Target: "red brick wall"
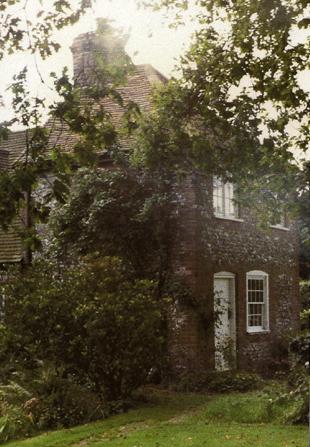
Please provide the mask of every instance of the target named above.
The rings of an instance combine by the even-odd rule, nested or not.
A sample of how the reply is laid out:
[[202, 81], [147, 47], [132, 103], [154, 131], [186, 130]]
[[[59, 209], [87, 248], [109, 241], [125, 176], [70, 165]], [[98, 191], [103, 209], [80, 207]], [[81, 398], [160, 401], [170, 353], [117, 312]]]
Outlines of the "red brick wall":
[[[178, 305], [172, 310], [170, 344], [171, 365], [176, 372], [186, 369], [212, 369], [214, 365], [213, 292], [213, 276], [215, 272], [226, 271], [234, 273], [236, 278], [237, 366], [241, 369], [266, 371], [274, 368], [275, 362], [281, 360], [281, 348], [289, 336], [295, 333], [299, 327], [299, 311], [298, 234], [295, 226], [291, 225], [289, 231], [278, 229], [263, 230], [258, 228], [248, 210], [240, 210], [243, 223], [214, 217], [213, 211], [212, 184], [198, 175], [194, 175], [185, 182], [183, 193], [184, 198], [179, 217], [180, 223], [180, 232], [175, 251], [174, 269], [190, 286], [205, 311], [204, 319], [199, 316], [201, 312], [190, 306]], [[261, 270], [269, 274], [269, 311], [270, 333], [248, 334], [246, 330], [246, 273], [252, 270]]]

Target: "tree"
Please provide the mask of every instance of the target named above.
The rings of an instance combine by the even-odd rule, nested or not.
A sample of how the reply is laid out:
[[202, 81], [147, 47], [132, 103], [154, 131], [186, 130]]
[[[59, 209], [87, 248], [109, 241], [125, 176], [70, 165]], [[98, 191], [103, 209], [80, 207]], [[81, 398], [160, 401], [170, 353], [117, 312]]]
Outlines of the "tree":
[[[278, 200], [284, 205], [288, 197], [293, 204], [306, 187], [300, 183], [299, 169], [290, 150], [296, 146], [304, 151], [308, 145], [309, 119], [309, 96], [298, 83], [298, 75], [308, 68], [309, 42], [294, 43], [290, 35], [294, 27], [307, 27], [309, 22], [303, 9], [309, 4], [306, 0], [292, 1], [277, 0], [266, 2], [262, 0], [241, 2], [210, 0], [195, 0], [195, 4], [200, 8], [198, 19], [202, 26], [198, 29], [194, 43], [182, 60], [180, 80], [174, 79], [154, 96], [154, 113], [142, 117], [139, 123], [133, 161], [147, 168], [155, 170], [159, 168], [182, 175], [190, 170], [198, 169], [207, 175], [218, 175], [227, 180], [236, 181], [246, 201], [250, 194], [255, 197], [254, 203], [259, 205], [260, 212], [276, 208], [275, 204]], [[82, 144], [76, 145], [76, 155], [85, 162], [84, 156], [90, 153], [95, 157], [96, 147], [115, 147], [116, 134], [103, 109], [97, 117], [90, 105], [80, 113], [78, 105], [82, 98], [81, 90], [75, 90], [65, 73], [56, 85], [64, 100], [63, 104], [58, 104], [55, 110], [57, 117], [61, 117], [75, 134], [83, 133]], [[115, 100], [122, 102], [118, 94], [110, 89], [105, 82], [99, 92], [87, 91], [93, 103], [101, 96], [114, 96]], [[179, 2], [172, 0], [159, 2], [149, 1], [154, 6], [174, 6], [179, 10], [191, 7], [187, 0]], [[54, 2], [56, 9], [62, 18], [68, 10], [65, 2]], [[49, 21], [51, 28], [68, 24], [71, 20]], [[67, 189], [62, 177], [60, 182], [56, 182], [59, 196]], [[69, 166], [56, 147], [58, 166]], [[290, 126], [298, 123], [299, 131], [294, 137], [289, 130]], [[219, 22], [226, 27], [225, 33], [217, 31]], [[102, 120], [108, 124], [102, 128], [98, 125]], [[82, 13], [88, 4], [83, 3]]]
[[[45, 59], [53, 53], [58, 51], [60, 47], [59, 43], [55, 41], [54, 32], [76, 23], [92, 6], [92, 0], [81, 0], [72, 2], [72, 0], [35, 0], [31, 2], [19, 0], [2, 0], [0, 6], [0, 61], [8, 54], [27, 51], [35, 54], [39, 54], [41, 58]], [[0, 124], [0, 141], [7, 136], [6, 131], [6, 125]], [[33, 11], [36, 7], [38, 10], [34, 17]], [[2, 105], [0, 94], [0, 106]]]
[[[92, 4], [92, 0], [80, 0], [72, 2], [72, 0], [54, 0], [32, 1], [32, 2], [20, 0], [2, 0], [0, 7], [0, 61], [7, 53], [10, 54], [20, 51], [30, 51], [33, 53], [38, 52], [43, 59], [49, 56], [55, 51], [59, 50], [60, 44], [54, 40], [53, 32], [56, 30], [62, 29], [77, 22], [85, 12], [91, 8]], [[36, 7], [40, 8], [33, 18], [33, 11]]]
[[66, 204], [57, 207], [50, 218], [53, 229], [53, 239], [56, 243], [56, 250], [61, 259], [68, 264], [78, 258], [95, 252], [102, 256], [119, 256], [135, 278], [143, 278], [156, 279], [158, 287], [158, 295], [162, 297], [171, 273], [171, 254], [176, 235], [175, 229], [177, 217], [178, 201], [175, 186], [172, 179], [166, 178], [158, 172], [149, 173], [142, 170], [135, 169], [126, 163], [119, 164], [118, 168], [111, 171], [100, 168], [82, 169], [75, 175], [70, 194]]
[[[193, 2], [198, 9], [197, 19], [201, 26], [197, 31], [192, 48], [182, 61], [183, 82], [194, 96], [192, 103], [194, 107], [193, 114], [200, 112], [195, 107], [206, 107], [206, 118], [212, 113], [226, 121], [236, 122], [242, 113], [247, 112], [245, 124], [250, 124], [250, 118], [256, 116], [266, 128], [260, 130], [260, 135], [267, 131], [268, 137], [276, 142], [287, 141], [291, 147], [299, 147], [303, 150], [309, 149], [309, 93], [301, 86], [298, 76], [309, 71], [310, 43], [306, 33], [302, 39], [293, 38], [298, 29], [306, 29], [310, 27], [309, 8], [309, 0], [236, 1], [226, 0], [193, 0], [195, 2], [170, 0], [151, 0], [143, 3], [156, 7], [170, 7], [178, 10], [189, 9]], [[288, 138], [287, 125], [292, 121], [298, 126], [300, 131], [297, 137]], [[239, 111], [238, 107], [247, 105], [255, 107], [253, 111], [245, 109]]]
[[299, 182], [305, 185], [305, 186], [299, 197], [299, 212], [298, 217], [300, 237], [301, 244], [300, 261], [300, 274], [302, 279], [310, 279], [310, 227], [309, 223], [310, 219], [310, 163], [308, 160], [305, 164], [303, 169], [301, 173], [302, 178]]
[[300, 198], [309, 195], [309, 185], [295, 159], [296, 149], [302, 156], [309, 147], [310, 101], [309, 91], [300, 84], [300, 76], [309, 72], [310, 42], [306, 36], [300, 41], [294, 40], [294, 31], [309, 28], [310, 20], [307, 16], [309, 0], [242, 1], [210, 0], [179, 1], [171, 0], [152, 0], [141, 2], [156, 9], [167, 7], [175, 10], [179, 23], [184, 10], [193, 10], [198, 27], [191, 48], [181, 60], [179, 78], [171, 81], [155, 99], [156, 108], [152, 116], [145, 119], [141, 128], [141, 143], [136, 152], [137, 161], [152, 167], [163, 161], [172, 170], [177, 168], [180, 172], [195, 168], [206, 174], [219, 176], [239, 184], [239, 200], [248, 202], [250, 195], [259, 215], [272, 218], [273, 210], [288, 207], [294, 214], [299, 206]]
[[[52, 72], [55, 89], [61, 99], [50, 107], [50, 118], [46, 124], [43, 118], [47, 105], [44, 99], [39, 98], [31, 99], [27, 86], [27, 68], [15, 76], [11, 86], [15, 116], [12, 122], [22, 125], [25, 129], [25, 150], [10, 171], [0, 173], [0, 212], [2, 228], [6, 230], [16, 216], [22, 215], [23, 223], [21, 232], [26, 246], [26, 262], [30, 264], [32, 251], [38, 248], [39, 242], [35, 226], [37, 221], [45, 221], [49, 214], [51, 202], [55, 199], [63, 203], [68, 193], [71, 177], [77, 166], [97, 165], [101, 153], [105, 151], [113, 158], [119, 147], [118, 134], [109, 112], [105, 111], [104, 98], [108, 98], [124, 108], [124, 115], [129, 123], [132, 112], [135, 113], [136, 109], [134, 105], [125, 103], [117, 89], [124, 80], [131, 66], [128, 56], [124, 52], [118, 55], [118, 63], [112, 67], [104, 55], [98, 56], [94, 62], [97, 68], [93, 73], [93, 82], [87, 86], [79, 84], [78, 80], [71, 81], [65, 68], [60, 79]], [[123, 40], [123, 36], [111, 28], [104, 19], [98, 22], [98, 39], [105, 38], [107, 34], [116, 40]], [[59, 142], [63, 130], [68, 131], [76, 138], [70, 153]], [[47, 182], [49, 193], [44, 195], [44, 200], [36, 191], [43, 179]], [[4, 125], [0, 130], [4, 138], [8, 137], [8, 128]], [[129, 125], [124, 118], [125, 128]], [[49, 24], [52, 30], [54, 25]]]
[[[0, 360], [5, 367], [0, 371], [3, 382], [21, 373], [22, 377], [28, 377], [27, 383], [35, 388], [35, 377], [42, 364], [51, 365], [56, 369], [58, 377], [64, 379], [72, 378], [86, 389], [92, 389], [104, 403], [129, 398], [132, 391], [144, 383], [151, 368], [160, 362], [164, 338], [162, 327], [166, 303], [156, 298], [156, 282], [144, 279], [132, 279], [120, 258], [90, 256], [76, 262], [69, 267], [63, 266], [60, 272], [56, 263], [48, 259], [34, 263], [29, 269], [31, 274], [26, 275], [18, 271], [12, 271], [8, 283], [2, 288], [7, 298], [5, 315], [0, 326]], [[59, 405], [66, 405], [61, 395]]]

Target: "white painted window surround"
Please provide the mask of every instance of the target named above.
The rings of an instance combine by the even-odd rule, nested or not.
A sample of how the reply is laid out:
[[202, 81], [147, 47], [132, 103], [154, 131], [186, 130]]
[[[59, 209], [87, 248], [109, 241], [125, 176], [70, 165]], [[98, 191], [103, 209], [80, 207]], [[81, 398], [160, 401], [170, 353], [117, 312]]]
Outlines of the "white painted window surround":
[[216, 370], [225, 370], [234, 369], [236, 366], [236, 320], [235, 297], [235, 275], [230, 272], [226, 272], [222, 271], [214, 274], [214, 310], [216, 317], [214, 329], [215, 341], [215, 366]]
[[287, 217], [284, 211], [283, 211], [279, 217], [278, 220], [278, 222], [276, 222], [270, 225], [271, 228], [279, 229], [282, 230], [289, 231], [289, 226], [287, 221]]
[[246, 273], [246, 287], [247, 309], [247, 333], [254, 333], [269, 332], [269, 277], [267, 273], [262, 271], [251, 271]]
[[238, 206], [235, 201], [235, 187], [232, 183], [224, 181], [218, 177], [213, 177], [213, 201], [214, 213], [216, 217], [224, 219], [228, 219], [232, 220], [243, 221], [239, 217], [239, 211]]
[[285, 204], [281, 200], [276, 197], [275, 198], [277, 201], [277, 214], [272, 217], [272, 221], [270, 225], [271, 229], [272, 228], [289, 231], [289, 225], [287, 213], [285, 208]]
[[291, 229], [287, 226], [282, 224], [277, 224], [275, 225], [270, 225], [271, 228], [276, 229], [287, 231], [288, 231]]

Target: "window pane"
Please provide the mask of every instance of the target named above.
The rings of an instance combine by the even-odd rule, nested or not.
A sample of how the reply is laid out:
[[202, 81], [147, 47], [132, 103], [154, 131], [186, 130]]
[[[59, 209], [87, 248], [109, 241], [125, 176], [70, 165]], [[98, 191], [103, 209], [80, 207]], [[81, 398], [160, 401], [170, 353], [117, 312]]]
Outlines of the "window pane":
[[277, 211], [280, 213], [276, 216], [273, 216], [271, 219], [271, 225], [275, 226], [286, 227], [287, 227], [286, 218], [286, 214], [284, 209], [283, 208]]
[[263, 304], [249, 304], [249, 315], [261, 315], [262, 313], [263, 308]]
[[215, 214], [216, 214], [222, 217], [237, 217], [238, 213], [237, 211], [237, 207], [234, 202], [234, 185], [231, 183], [225, 183], [220, 179], [218, 177], [214, 177], [213, 184], [213, 201]]
[[213, 200], [214, 210], [217, 215], [224, 216], [224, 194], [223, 187], [224, 187], [223, 183], [220, 179], [215, 177], [214, 179], [213, 190]]
[[263, 320], [262, 315], [249, 315], [249, 319], [248, 326], [251, 327], [262, 327], [263, 325]]
[[264, 280], [262, 279], [249, 279], [248, 282], [248, 302], [254, 302], [263, 303], [264, 301]]
[[248, 328], [258, 328], [263, 329], [268, 327], [267, 314], [266, 301], [267, 293], [266, 289], [267, 283], [266, 277], [253, 276], [255, 277], [248, 277], [247, 283], [248, 289], [247, 301], [248, 311]]
[[230, 183], [226, 183], [225, 186], [225, 210], [227, 215], [231, 216], [235, 216], [235, 208], [233, 200], [234, 196], [234, 188], [232, 184]]

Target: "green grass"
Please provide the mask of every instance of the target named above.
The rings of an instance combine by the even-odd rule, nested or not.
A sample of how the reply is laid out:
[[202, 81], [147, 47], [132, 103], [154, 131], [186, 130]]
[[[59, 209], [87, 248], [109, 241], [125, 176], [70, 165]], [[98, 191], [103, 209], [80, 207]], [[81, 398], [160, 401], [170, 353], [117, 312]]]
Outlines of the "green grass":
[[148, 394], [149, 402], [138, 406], [125, 414], [115, 416], [102, 421], [66, 430], [61, 430], [44, 434], [24, 441], [15, 441], [5, 444], [6, 447], [125, 447], [266, 447], [305, 447], [307, 443], [307, 428], [300, 426], [289, 426], [281, 425], [284, 413], [290, 409], [279, 407], [275, 409], [270, 405], [269, 401], [258, 393], [219, 395], [208, 396], [204, 395], [175, 393], [149, 389]]

